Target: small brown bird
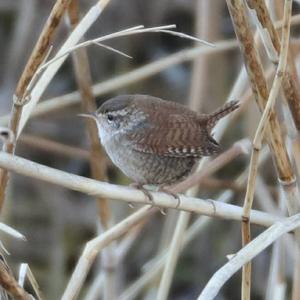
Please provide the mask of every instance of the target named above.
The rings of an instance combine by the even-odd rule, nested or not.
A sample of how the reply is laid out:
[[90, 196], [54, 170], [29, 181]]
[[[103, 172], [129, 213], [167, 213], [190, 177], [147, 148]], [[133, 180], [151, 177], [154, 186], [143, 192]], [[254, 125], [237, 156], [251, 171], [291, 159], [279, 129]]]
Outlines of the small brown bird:
[[106, 101], [96, 112], [89, 116], [95, 119], [98, 129], [101, 142], [112, 161], [123, 173], [134, 181], [134, 186], [141, 189], [149, 196], [142, 186], [147, 184], [163, 186], [173, 184], [185, 178], [192, 170], [201, 157], [214, 154], [220, 151], [219, 144], [212, 138], [211, 131], [217, 121], [239, 107], [238, 101], [229, 102], [211, 114], [201, 114], [193, 111], [182, 105], [147, 95], [121, 95]]

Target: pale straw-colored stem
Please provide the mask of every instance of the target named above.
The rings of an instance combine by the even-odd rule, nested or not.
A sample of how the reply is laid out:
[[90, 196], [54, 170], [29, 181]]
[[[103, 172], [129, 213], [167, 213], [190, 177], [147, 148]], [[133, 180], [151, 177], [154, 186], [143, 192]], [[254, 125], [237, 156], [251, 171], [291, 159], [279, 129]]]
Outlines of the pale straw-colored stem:
[[139, 210], [112, 227], [102, 234], [87, 243], [83, 252], [78, 262], [66, 289], [62, 297], [62, 300], [76, 299], [77, 298], [84, 281], [91, 266], [99, 252], [113, 241], [119, 238], [124, 234], [131, 228], [138, 224], [140, 220], [149, 214], [150, 206], [145, 206]]
[[296, 228], [300, 226], [300, 213], [295, 215], [287, 218], [276, 223], [259, 235], [239, 251], [222, 267], [214, 274], [205, 287], [198, 298], [198, 300], [210, 300], [215, 299], [219, 291], [222, 287], [230, 278], [234, 274], [245, 264], [251, 260], [284, 234], [296, 229]]
[[[91, 90], [92, 80], [86, 48], [80, 48], [75, 51], [72, 54], [76, 80], [78, 85], [82, 100], [82, 109], [84, 113], [92, 113], [97, 109], [96, 102]], [[106, 158], [99, 138], [97, 126], [95, 122], [91, 120], [87, 120], [86, 124], [90, 142], [90, 167], [93, 179], [105, 181], [107, 177], [106, 172]], [[103, 290], [104, 300], [112, 300], [116, 299], [116, 286], [117, 260], [115, 254], [114, 242], [104, 249], [101, 256], [101, 269], [104, 273], [104, 281]], [[108, 199], [100, 197], [96, 197], [96, 201], [98, 209], [98, 214], [100, 226], [100, 232], [104, 232], [111, 227], [113, 223], [112, 218], [112, 213]], [[73, 0], [69, 8], [69, 19], [71, 26], [73, 31], [79, 22], [79, 10], [77, 0]]]
[[[21, 117], [19, 121], [19, 125], [17, 133], [17, 137], [21, 133], [31, 113], [40, 99], [45, 90], [61, 66], [68, 56], [65, 55], [50, 65], [39, 78], [34, 86], [30, 92], [30, 99], [29, 103], [24, 106], [23, 111]], [[73, 46], [77, 44], [87, 31], [93, 24], [98, 18], [109, 1], [107, 0], [101, 0], [89, 9], [85, 16], [83, 17], [78, 25], [69, 36], [62, 46], [58, 52], [55, 57], [57, 57], [64, 53], [68, 49]]]
[[[258, 167], [258, 158], [261, 147], [262, 141], [264, 138], [265, 130], [269, 124], [269, 120], [274, 109], [274, 103], [277, 98], [282, 81], [282, 79], [285, 74], [286, 69], [290, 30], [290, 22], [292, 7], [292, 0], [286, 0], [285, 4], [281, 46], [278, 66], [269, 96], [263, 114], [261, 118], [254, 138], [252, 155], [251, 155], [249, 176], [243, 208], [244, 214], [244, 219], [242, 225], [243, 246], [251, 241], [251, 235], [249, 219], [249, 214], [251, 210], [255, 191], [255, 184]], [[242, 285], [242, 299], [250, 299], [251, 283], [251, 264], [250, 262], [243, 266]]]
[[[73, 190], [82, 192], [92, 196], [106, 197], [113, 200], [117, 200], [129, 203], [134, 203], [149, 204], [149, 200], [147, 199], [142, 191], [129, 187], [116, 185], [98, 181], [84, 177], [72, 174], [42, 165], [20, 157], [11, 155], [6, 153], [0, 152], [0, 167], [4, 168], [22, 175], [37, 179]], [[204, 200], [197, 198], [180, 195], [180, 203], [178, 209], [202, 214], [214, 217], [242, 221], [242, 208], [238, 206], [222, 203], [209, 199]], [[254, 210], [251, 210], [250, 221], [256, 224], [264, 226], [269, 226], [281, 218], [270, 214]], [[153, 198], [155, 205], [167, 208], [174, 208], [177, 204], [173, 197], [163, 192], [150, 192]]]
[[[47, 55], [50, 44], [58, 27], [60, 20], [70, 1], [71, 0], [57, 0], [45, 24], [37, 42], [21, 76], [17, 85], [13, 99], [13, 104], [11, 113], [9, 119], [9, 128], [16, 138], [23, 112], [23, 107], [25, 103], [26, 93], [26, 89], [34, 74]], [[0, 212], [4, 202], [6, 188], [9, 177], [7, 170], [0, 170]], [[3, 146], [3, 151], [10, 153], [14, 153], [16, 145], [16, 140], [11, 141], [7, 140]]]

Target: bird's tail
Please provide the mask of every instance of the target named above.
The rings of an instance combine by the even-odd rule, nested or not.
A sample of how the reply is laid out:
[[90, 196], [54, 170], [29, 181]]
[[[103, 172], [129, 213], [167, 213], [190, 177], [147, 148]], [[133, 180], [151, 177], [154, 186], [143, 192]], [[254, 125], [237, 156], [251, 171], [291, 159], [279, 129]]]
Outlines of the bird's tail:
[[214, 112], [210, 114], [206, 115], [206, 124], [208, 129], [212, 129], [220, 119], [237, 109], [239, 106], [239, 102], [237, 101], [232, 101], [225, 103], [225, 104]]

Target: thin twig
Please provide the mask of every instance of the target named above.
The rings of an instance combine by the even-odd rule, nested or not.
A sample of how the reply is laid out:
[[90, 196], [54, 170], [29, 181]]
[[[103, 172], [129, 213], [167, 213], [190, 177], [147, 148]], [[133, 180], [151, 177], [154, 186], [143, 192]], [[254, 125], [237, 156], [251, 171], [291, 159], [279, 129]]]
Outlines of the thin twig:
[[[52, 59], [47, 62], [39, 68], [38, 73], [40, 73], [49, 66], [61, 58], [81, 48], [84, 48], [96, 44], [102, 46], [101, 42], [121, 37], [138, 34], [145, 33], [159, 33], [161, 32], [169, 34], [199, 42], [211, 47], [215, 47], [215, 45], [186, 34], [174, 31], [168, 30], [166, 29], [172, 29], [177, 27], [173, 24], [171, 25], [159, 26], [150, 28], [146, 28], [142, 25], [137, 26], [113, 33], [100, 37], [80, 43], [75, 46], [71, 47], [64, 52], [59, 55], [57, 55]], [[114, 48], [114, 52], [116, 52], [115, 50]]]

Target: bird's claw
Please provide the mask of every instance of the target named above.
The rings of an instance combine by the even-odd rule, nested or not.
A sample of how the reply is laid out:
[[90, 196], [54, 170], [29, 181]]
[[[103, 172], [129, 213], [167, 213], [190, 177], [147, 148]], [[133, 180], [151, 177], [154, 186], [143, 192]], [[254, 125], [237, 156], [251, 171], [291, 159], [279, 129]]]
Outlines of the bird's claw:
[[[147, 199], [148, 199], [152, 206], [154, 206], [155, 203], [154, 202], [152, 194], [146, 189], [143, 186], [143, 185], [137, 183], [134, 183], [130, 184], [130, 186], [135, 188], [143, 192]], [[166, 215], [165, 211], [162, 208], [158, 207], [162, 215]]]

